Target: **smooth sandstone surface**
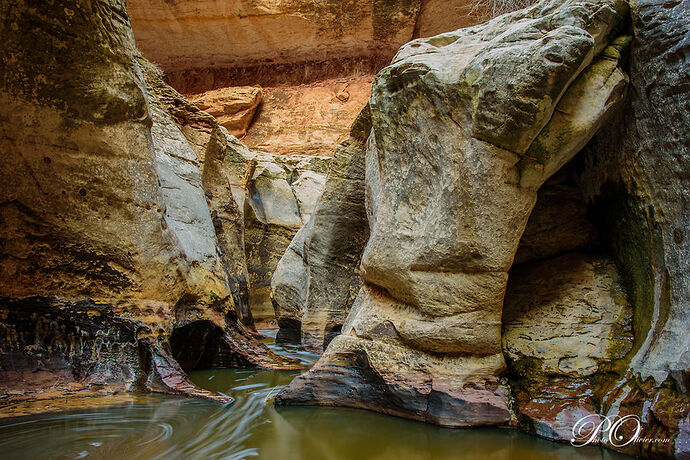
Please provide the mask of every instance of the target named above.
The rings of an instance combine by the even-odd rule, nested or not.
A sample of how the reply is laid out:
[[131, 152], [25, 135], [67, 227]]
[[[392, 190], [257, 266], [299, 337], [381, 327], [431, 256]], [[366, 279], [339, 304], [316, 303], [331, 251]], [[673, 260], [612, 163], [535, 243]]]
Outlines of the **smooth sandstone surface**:
[[359, 286], [359, 265], [362, 251], [369, 235], [364, 199], [365, 147], [364, 142], [370, 130], [370, 113], [368, 105], [362, 111], [351, 127], [349, 139], [339, 144], [332, 159], [324, 190], [309, 221], [293, 239], [278, 265], [271, 281], [271, 295], [280, 331], [277, 339], [301, 344], [307, 349], [321, 352], [340, 331]]
[[[323, 190], [330, 157], [297, 155], [278, 155], [252, 150], [232, 136], [211, 117], [187, 101], [184, 109], [176, 112], [183, 121], [183, 132], [203, 162], [202, 172], [204, 189], [219, 240], [225, 264], [230, 268], [230, 279], [236, 306], [242, 313], [242, 321], [249, 326], [275, 327], [275, 314], [269, 296], [270, 279], [278, 262], [298, 228], [308, 221]], [[184, 100], [177, 93], [177, 104]]]
[[328, 165], [331, 157], [297, 156], [283, 156], [260, 153], [255, 153], [249, 161], [252, 173], [247, 187], [244, 210], [245, 250], [249, 273], [251, 310], [257, 321], [267, 322], [274, 327], [275, 313], [270, 297], [270, 286], [272, 277], [280, 260], [297, 231], [308, 222], [316, 206], [317, 201], [324, 189]]
[[[273, 302], [280, 327], [279, 340], [297, 343], [320, 352], [335, 335], [334, 331], [340, 331], [359, 288], [360, 280], [359, 261], [369, 235], [368, 219], [364, 203], [365, 190], [364, 175], [364, 150], [356, 139], [364, 137], [370, 126], [360, 118], [351, 131], [360, 130], [350, 140], [337, 148], [331, 166], [324, 193], [318, 203], [320, 218], [312, 219], [298, 232], [280, 261], [271, 281]], [[514, 264], [546, 259], [576, 250], [584, 250], [601, 247], [597, 232], [588, 218], [586, 204], [575, 181], [573, 166], [568, 166], [548, 180], [539, 190], [537, 201], [520, 241]], [[315, 246], [311, 240], [328, 242], [324, 247]], [[318, 269], [310, 268], [318, 263]], [[314, 256], [311, 251], [320, 251]]]
[[[282, 404], [318, 403], [362, 407], [450, 426], [504, 424], [510, 421], [506, 388], [499, 376], [506, 369], [501, 347], [501, 312], [508, 272], [536, 198], [536, 189], [587, 142], [621, 101], [627, 78], [618, 67], [617, 48], [624, 49], [627, 41], [620, 38], [607, 48], [626, 18], [627, 4], [620, 2], [583, 3], [573, 2], [545, 2], [474, 27], [411, 42], [400, 49], [392, 64], [377, 75], [370, 102], [372, 123], [366, 154], [366, 195], [371, 234], [362, 257], [362, 286], [339, 336], [334, 339], [312, 371], [294, 380], [275, 400]], [[553, 139], [548, 135], [551, 122], [563, 128], [564, 135]], [[353, 390], [344, 389], [350, 379], [358, 382]]]
[[251, 338], [237, 318], [242, 315], [233, 299], [232, 273], [225, 264], [206, 196], [198, 157], [171, 114], [180, 108], [167, 107], [158, 91], [165, 83], [151, 85], [144, 76], [148, 66], [136, 49], [123, 1], [105, 0], [94, 3], [66, 2], [37, 9], [23, 3], [0, 6], [5, 21], [0, 31], [3, 42], [2, 59], [7, 65], [0, 73], [0, 147], [4, 153], [0, 162], [0, 172], [6, 183], [1, 192], [0, 234], [3, 242], [1, 254], [2, 374], [11, 381], [14, 374], [40, 368], [83, 385], [110, 386], [111, 390], [156, 391], [204, 397], [226, 402], [232, 399], [201, 390], [189, 382], [168, 341], [176, 331], [196, 322], [216, 332], [217, 359], [229, 365], [295, 367]]

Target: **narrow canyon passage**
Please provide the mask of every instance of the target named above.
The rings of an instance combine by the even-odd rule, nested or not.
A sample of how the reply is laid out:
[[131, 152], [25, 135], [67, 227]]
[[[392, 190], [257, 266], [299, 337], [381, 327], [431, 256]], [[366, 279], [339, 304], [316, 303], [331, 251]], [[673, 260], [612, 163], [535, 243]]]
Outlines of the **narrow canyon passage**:
[[92, 0], [0, 0], [0, 318], [0, 458], [255, 458], [318, 459], [687, 459], [690, 454], [690, 103], [690, 0]]

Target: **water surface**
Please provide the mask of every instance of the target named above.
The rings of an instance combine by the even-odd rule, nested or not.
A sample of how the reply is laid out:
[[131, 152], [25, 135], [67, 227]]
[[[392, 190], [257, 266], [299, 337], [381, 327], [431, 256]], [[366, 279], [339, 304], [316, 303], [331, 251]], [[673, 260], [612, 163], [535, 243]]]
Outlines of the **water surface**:
[[[291, 380], [298, 372], [215, 369], [191, 372], [190, 376], [195, 383], [207, 389], [231, 395], [237, 400], [232, 406], [221, 406], [214, 402], [169, 396], [140, 396], [133, 402], [111, 407], [74, 411], [0, 421], [0, 459], [64, 459], [85, 458], [108, 459], [235, 459], [253, 458], [283, 460], [460, 460], [495, 459], [499, 460], [584, 459], [621, 459], [630, 458], [598, 448], [576, 448], [539, 439], [513, 430], [501, 429], [471, 429], [453, 430], [353, 409], [306, 407], [274, 407], [265, 401]], [[296, 348], [269, 343], [273, 350], [311, 364], [317, 357]]]

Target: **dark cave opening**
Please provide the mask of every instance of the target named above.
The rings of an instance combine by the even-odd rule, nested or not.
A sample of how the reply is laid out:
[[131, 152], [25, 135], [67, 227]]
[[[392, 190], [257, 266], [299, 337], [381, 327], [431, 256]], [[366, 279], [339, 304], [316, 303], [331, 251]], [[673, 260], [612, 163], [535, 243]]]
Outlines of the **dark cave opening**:
[[225, 331], [210, 321], [200, 320], [175, 328], [170, 338], [170, 345], [173, 357], [180, 365], [185, 370], [216, 368], [234, 368], [251, 366], [246, 359], [233, 351], [228, 342]]

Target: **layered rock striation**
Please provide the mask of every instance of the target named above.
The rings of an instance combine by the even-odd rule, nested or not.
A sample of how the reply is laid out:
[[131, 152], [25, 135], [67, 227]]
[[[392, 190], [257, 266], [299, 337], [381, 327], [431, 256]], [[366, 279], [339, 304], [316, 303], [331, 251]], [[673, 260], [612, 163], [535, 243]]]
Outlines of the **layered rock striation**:
[[227, 86], [259, 84], [269, 86], [288, 83], [299, 84], [339, 76], [376, 72], [387, 64], [401, 45], [416, 37], [429, 36], [474, 24], [492, 12], [486, 5], [477, 6], [466, 0], [440, 1], [436, 0], [332, 0], [313, 2], [298, 0], [247, 0], [227, 2], [178, 0], [173, 2], [164, 0], [130, 0], [127, 9], [132, 19], [138, 46], [146, 56], [165, 70], [170, 83], [183, 92], [198, 92]]
[[[0, 5], [4, 21], [0, 31], [3, 42], [2, 61], [7, 64], [0, 73], [0, 147], [3, 152], [0, 171], [5, 182], [0, 200], [2, 347], [2, 383], [7, 385], [38, 368], [87, 385], [188, 394], [226, 401], [230, 398], [202, 391], [188, 381], [169, 339], [175, 330], [197, 323], [214, 332], [215, 342], [205, 345], [218, 351], [209, 361], [232, 365], [294, 367], [293, 363], [274, 354], [252, 338], [239, 321], [249, 312], [240, 305], [242, 268], [231, 262], [239, 237], [219, 238], [216, 206], [231, 220], [237, 209], [229, 193], [211, 202], [207, 189], [223, 179], [212, 172], [215, 148], [227, 145], [228, 135], [209, 114], [187, 109], [187, 102], [168, 87], [137, 52], [123, 1], [105, 0], [87, 4], [75, 1], [32, 7], [31, 1]], [[209, 133], [209, 141], [192, 146], [181, 128], [185, 116]]]
[[377, 76], [370, 101], [372, 125], [366, 148], [366, 194], [371, 234], [362, 257], [362, 286], [342, 329], [311, 371], [295, 380], [276, 399], [281, 404], [310, 403], [362, 407], [448, 426], [507, 424], [510, 420], [508, 386], [499, 378], [506, 368], [501, 345], [501, 314], [507, 279], [519, 242], [536, 199], [537, 188], [585, 145], [621, 102], [628, 78], [618, 65], [630, 38], [617, 36], [626, 25], [627, 4], [620, 2], [582, 3], [546, 2], [471, 28], [411, 42], [399, 50], [392, 64]]
[[572, 252], [553, 258], [516, 266], [511, 270], [505, 299], [503, 317], [503, 348], [509, 370], [507, 374], [511, 384], [518, 418], [524, 428], [548, 439], [566, 441], [573, 439], [573, 428], [582, 417], [598, 418], [599, 408], [605, 393], [603, 382], [618, 374], [616, 367], [631, 349], [633, 343], [632, 308], [623, 289], [620, 275], [613, 260], [595, 250], [586, 253]]

